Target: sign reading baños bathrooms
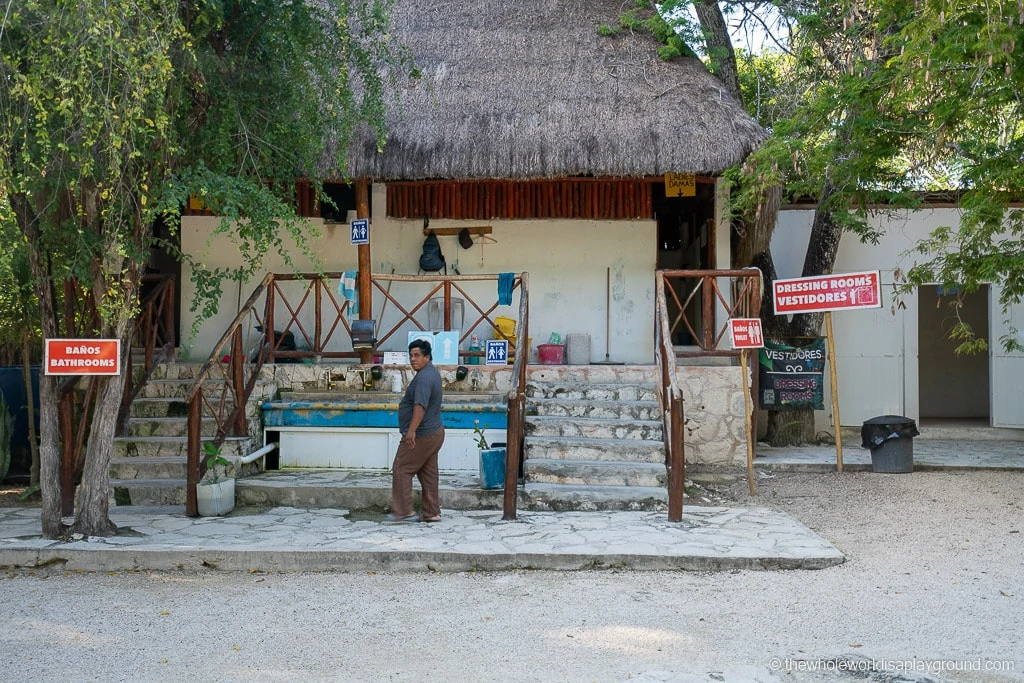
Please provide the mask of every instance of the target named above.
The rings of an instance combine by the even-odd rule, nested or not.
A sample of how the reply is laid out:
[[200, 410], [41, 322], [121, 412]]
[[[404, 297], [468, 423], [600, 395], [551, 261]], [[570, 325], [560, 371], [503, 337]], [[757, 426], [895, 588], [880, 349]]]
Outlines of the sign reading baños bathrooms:
[[44, 349], [45, 353], [44, 366], [46, 375], [106, 375], [115, 376], [120, 374], [120, 339], [46, 339]]

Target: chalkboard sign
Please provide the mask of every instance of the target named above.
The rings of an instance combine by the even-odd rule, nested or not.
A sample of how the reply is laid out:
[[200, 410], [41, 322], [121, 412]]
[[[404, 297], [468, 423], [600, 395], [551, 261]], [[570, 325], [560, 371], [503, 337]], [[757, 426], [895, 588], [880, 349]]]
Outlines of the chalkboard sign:
[[823, 393], [823, 381], [825, 356], [825, 339], [819, 338], [804, 346], [793, 347], [765, 341], [765, 347], [759, 350], [759, 404], [762, 409], [779, 410], [812, 409], [824, 410]]

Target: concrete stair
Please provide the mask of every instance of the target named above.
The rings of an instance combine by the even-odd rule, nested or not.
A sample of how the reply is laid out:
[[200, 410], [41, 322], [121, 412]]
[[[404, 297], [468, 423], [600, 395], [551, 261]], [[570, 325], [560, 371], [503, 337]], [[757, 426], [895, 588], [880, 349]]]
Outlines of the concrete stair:
[[[114, 505], [184, 505], [187, 456], [187, 422], [188, 406], [184, 399], [201, 365], [168, 363], [157, 368], [132, 405], [126, 427], [126, 435], [114, 438], [114, 451], [110, 467], [110, 483]], [[229, 437], [223, 444], [222, 453], [231, 463], [227, 468], [228, 476], [247, 476], [260, 471], [257, 463], [239, 466], [236, 462], [254, 449], [252, 438]], [[204, 417], [210, 417], [220, 402], [222, 391], [220, 383], [212, 381], [203, 384], [208, 396], [203, 406]], [[203, 441], [212, 440], [217, 429], [213, 419], [204, 419], [201, 430]], [[254, 394], [269, 395], [268, 382], [258, 382]], [[229, 412], [234, 405], [230, 395], [224, 395], [224, 403]]]
[[534, 509], [567, 510], [640, 509], [661, 509], [667, 504], [667, 475], [662, 425], [653, 377], [650, 382], [627, 381], [594, 383], [555, 381], [549, 382], [531, 381], [526, 390], [531, 411], [526, 418], [523, 468], [527, 506]]

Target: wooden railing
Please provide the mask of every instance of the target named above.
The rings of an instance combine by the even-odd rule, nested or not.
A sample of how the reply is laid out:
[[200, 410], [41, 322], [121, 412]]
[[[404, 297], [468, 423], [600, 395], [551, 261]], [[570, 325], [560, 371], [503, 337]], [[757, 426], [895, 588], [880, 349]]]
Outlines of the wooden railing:
[[[131, 347], [143, 349], [144, 356], [142, 372], [135, 376], [131, 348], [126, 353], [124, 392], [118, 418], [118, 432], [123, 433], [125, 420], [131, 403], [158, 364], [170, 357], [175, 346], [174, 303], [175, 279], [173, 275], [146, 275], [142, 282], [155, 283], [154, 287], [140, 303], [140, 313], [135, 321]], [[61, 433], [61, 495], [62, 515], [73, 515], [75, 482], [79, 479], [84, 467], [84, 449], [91, 415], [100, 385], [106, 378], [91, 375], [87, 378], [69, 377], [58, 386], [58, 422]], [[69, 338], [93, 336], [99, 327], [99, 317], [90, 297], [84, 297], [75, 281], [65, 281], [65, 331]], [[79, 383], [83, 379], [86, 384], [84, 391], [79, 389]]]
[[[336, 286], [343, 273], [316, 274], [268, 274], [249, 297], [218, 342], [196, 377], [188, 394], [188, 429], [186, 513], [193, 516], [198, 514], [195, 489], [205, 472], [205, 464], [200, 454], [204, 419], [212, 418], [215, 422], [211, 443], [219, 448], [228, 437], [247, 437], [246, 405], [264, 363], [290, 359], [359, 358], [361, 351], [338, 347], [351, 346], [351, 325], [347, 315], [350, 302], [336, 293]], [[499, 303], [481, 306], [460, 283], [479, 281], [498, 281], [499, 275], [429, 275], [419, 276], [372, 274], [371, 283], [401, 314], [401, 319], [377, 341], [378, 346], [409, 323], [418, 330], [427, 330], [429, 322], [416, 317], [439, 291], [444, 297], [444, 329], [451, 330], [450, 304], [454, 290], [479, 314], [471, 323], [464, 322], [460, 343], [468, 338], [478, 326], [484, 325], [487, 332], [497, 324], [492, 315]], [[511, 516], [515, 517], [515, 495], [519, 460], [521, 456], [527, 353], [516, 353], [512, 386], [509, 392], [509, 423], [507, 459], [515, 468], [516, 475], [511, 478], [512, 501]], [[515, 275], [512, 290], [520, 289], [520, 313], [515, 340], [528, 339], [528, 274]], [[390, 292], [390, 283], [403, 282], [432, 285], [426, 295], [408, 308]], [[282, 285], [288, 282], [303, 282], [300, 295], [290, 297]], [[306, 348], [282, 349], [282, 343], [289, 335]], [[249, 326], [249, 339], [255, 337], [255, 343], [246, 348], [244, 326]], [[303, 321], [308, 306], [313, 306], [313, 323]], [[462, 356], [483, 356], [482, 351], [459, 351]], [[264, 301], [261, 312], [258, 303], [262, 297]], [[510, 483], [506, 478], [506, 500]]]
[[[675, 381], [677, 358], [701, 356], [740, 356], [741, 351], [721, 347], [729, 328], [728, 318], [755, 318], [760, 316], [761, 294], [761, 272], [755, 269], [739, 270], [661, 270], [656, 272], [656, 358], [661, 379], [658, 390], [663, 417], [669, 485], [669, 521], [681, 521], [685, 478], [685, 449], [683, 436], [684, 414], [682, 394]], [[681, 324], [695, 342], [697, 350], [676, 349], [671, 338]], [[686, 315], [687, 307], [696, 300], [700, 302], [700, 333]], [[671, 298], [679, 310], [674, 319], [670, 319], [667, 302]], [[679, 297], [675, 283], [681, 284], [690, 291], [684, 300]], [[756, 432], [756, 410], [751, 406], [750, 422]], [[753, 395], [757, 396], [757, 374], [753, 373]], [[728, 297], [723, 292], [723, 281], [727, 282]]]
[[144, 284], [154, 285], [141, 302], [139, 315], [135, 323], [131, 345], [133, 349], [141, 349], [143, 356], [142, 370], [139, 376], [135, 377], [133, 353], [128, 353], [125, 367], [126, 379], [118, 420], [118, 432], [123, 434], [132, 403], [148, 380], [156, 366], [170, 358], [176, 345], [175, 290], [175, 277], [171, 275], [145, 275], [142, 280]]
[[[666, 301], [670, 298], [676, 305], [678, 312], [674, 319], [670, 319], [668, 333], [670, 337], [682, 328], [689, 333], [697, 350], [676, 350], [676, 357], [713, 356], [739, 356], [740, 351], [720, 347], [728, 332], [728, 318], [738, 317], [751, 318], [760, 316], [760, 300], [761, 272], [756, 269], [737, 270], [658, 270], [658, 279], [663, 281]], [[687, 308], [698, 301], [700, 306], [700, 332], [696, 330], [691, 320], [686, 314]], [[681, 299], [673, 282], [681, 283], [684, 287], [693, 285], [685, 299]], [[728, 296], [722, 292], [723, 281], [728, 284]], [[716, 308], [725, 313], [724, 319], [716, 314]]]
[[[268, 362], [287, 359], [360, 358], [359, 350], [330, 349], [351, 341], [350, 302], [337, 293], [336, 285], [344, 273], [329, 272], [321, 274], [274, 274], [268, 285], [266, 320], [275, 320], [275, 325], [266, 329], [269, 349]], [[420, 331], [427, 330], [429, 322], [423, 314], [431, 299], [440, 293], [443, 298], [443, 329], [452, 331], [451, 304], [454, 293], [462, 296], [465, 305], [476, 311], [476, 319], [465, 318], [459, 341], [464, 344], [482, 324], [488, 335], [497, 325], [493, 315], [499, 305], [497, 299], [485, 307], [473, 298], [463, 285], [468, 282], [497, 281], [495, 274], [469, 275], [442, 275], [420, 276], [374, 273], [371, 278], [371, 285], [384, 299], [382, 307], [370, 306], [375, 311], [392, 307], [401, 314], [400, 319], [386, 331], [380, 332], [382, 320], [377, 320], [378, 334], [377, 345], [381, 346], [409, 323]], [[433, 287], [412, 306], [405, 305], [390, 291], [393, 283], [425, 283], [433, 283]], [[287, 282], [304, 282], [300, 295], [289, 294], [282, 285]], [[282, 350], [282, 342], [289, 335], [305, 349]], [[313, 323], [303, 323], [303, 314], [311, 304], [313, 308]], [[467, 357], [483, 357], [483, 349], [476, 351], [462, 350], [459, 355]], [[515, 352], [520, 336], [509, 340], [510, 352]], [[514, 279], [513, 292], [521, 287], [521, 276]], [[286, 319], [283, 325], [277, 324], [283, 312]], [[464, 314], [470, 315], [468, 307]]]
[[[525, 423], [525, 401], [527, 359], [529, 355], [528, 350], [523, 353], [517, 353], [513, 366], [512, 383], [508, 393], [506, 464], [503, 497], [503, 520], [514, 520], [517, 515], [517, 500], [519, 467], [523, 454]], [[529, 274], [524, 272], [519, 275], [520, 294], [519, 313], [516, 329], [517, 340], [529, 340]]]
[[669, 476], [668, 492], [669, 498], [668, 520], [677, 522], [682, 520], [683, 502], [685, 482], [685, 455], [683, 435], [684, 408], [681, 388], [676, 384], [676, 357], [671, 341], [665, 291], [665, 271], [657, 271], [656, 276], [656, 322], [655, 326], [656, 348], [655, 353], [660, 379], [657, 392], [662, 411], [663, 432], [666, 449], [666, 464]]
[[[248, 432], [246, 421], [246, 403], [254, 388], [263, 364], [272, 352], [272, 325], [266, 325], [265, 321], [272, 320], [272, 296], [266, 296], [262, 318], [256, 304], [269, 290], [276, 276], [272, 273], [266, 275], [240, 309], [195, 378], [186, 398], [188, 406], [186, 488], [186, 515], [198, 517], [197, 486], [206, 470], [205, 460], [200, 458], [203, 410], [216, 422], [212, 444], [217, 448], [221, 447], [228, 436], [246, 436]], [[254, 350], [246, 349], [243, 337], [246, 322], [260, 330], [270, 330], [270, 338], [262, 331], [256, 335], [257, 345]]]

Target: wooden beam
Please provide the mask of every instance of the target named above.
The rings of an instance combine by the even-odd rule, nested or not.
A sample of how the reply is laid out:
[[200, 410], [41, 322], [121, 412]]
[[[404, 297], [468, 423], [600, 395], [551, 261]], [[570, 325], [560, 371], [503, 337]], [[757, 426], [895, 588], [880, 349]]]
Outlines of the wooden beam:
[[424, 228], [423, 233], [425, 237], [432, 232], [438, 236], [458, 236], [462, 230], [468, 230], [471, 235], [476, 235], [480, 236], [492, 234], [493, 228], [489, 226], [446, 227], [448, 228]]
[[[358, 245], [358, 270], [359, 320], [372, 320], [371, 258], [370, 244]], [[355, 192], [357, 218], [369, 219], [368, 179], [361, 178], [356, 181]], [[371, 363], [373, 358], [373, 349], [360, 349], [360, 363]], [[371, 241], [373, 232], [371, 228]]]

